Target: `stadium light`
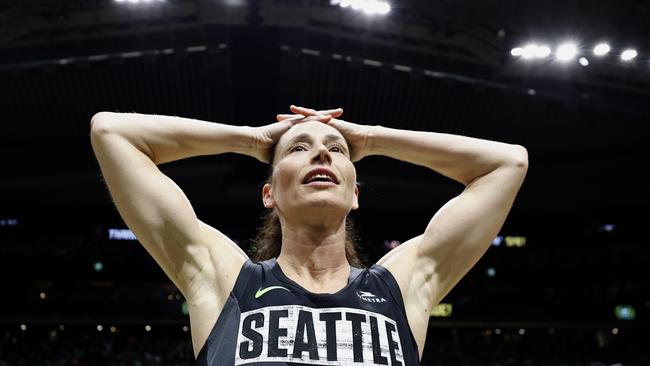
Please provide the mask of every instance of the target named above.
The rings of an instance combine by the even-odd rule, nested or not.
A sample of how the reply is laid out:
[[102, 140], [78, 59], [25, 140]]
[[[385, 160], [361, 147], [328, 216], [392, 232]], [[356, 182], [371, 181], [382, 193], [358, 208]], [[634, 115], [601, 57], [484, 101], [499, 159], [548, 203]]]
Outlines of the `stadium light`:
[[577, 54], [577, 48], [575, 44], [571, 43], [565, 43], [561, 45], [560, 45], [556, 51], [556, 57], [558, 61], [565, 62], [569, 61], [573, 59], [574, 59]]
[[374, 14], [383, 15], [390, 13], [391, 8], [390, 4], [387, 2], [379, 0], [330, 0], [330, 5], [337, 5], [343, 8], [351, 8], [354, 10], [361, 11], [366, 14], [371, 15], [376, 15]]
[[536, 56], [537, 46], [536, 44], [528, 44], [523, 47], [522, 56], [522, 58], [526, 59], [530, 59]]
[[525, 44], [524, 47], [516, 47], [511, 50], [511, 55], [516, 56], [520, 56], [524, 59], [540, 58], [544, 58], [548, 57], [551, 53], [551, 49], [546, 45], [540, 46], [534, 43]]
[[589, 65], [589, 60], [585, 57], [581, 57], [578, 62], [581, 66], [585, 67]]
[[549, 46], [543, 45], [544, 46], [539, 46], [535, 51], [535, 57], [540, 58], [544, 58], [548, 57], [551, 53], [551, 50]]
[[609, 53], [610, 51], [610, 46], [606, 43], [600, 43], [595, 46], [593, 51], [596, 56], [603, 56]]
[[382, 1], [371, 0], [369, 1], [365, 1], [362, 8], [363, 12], [370, 15], [375, 14], [386, 15], [390, 10], [390, 4]]
[[624, 61], [630, 61], [636, 57], [637, 55], [637, 51], [633, 49], [625, 49], [621, 55], [621, 59]]
[[364, 8], [365, 2], [364, 0], [352, 0], [351, 4], [351, 8], [355, 10], [360, 10]]

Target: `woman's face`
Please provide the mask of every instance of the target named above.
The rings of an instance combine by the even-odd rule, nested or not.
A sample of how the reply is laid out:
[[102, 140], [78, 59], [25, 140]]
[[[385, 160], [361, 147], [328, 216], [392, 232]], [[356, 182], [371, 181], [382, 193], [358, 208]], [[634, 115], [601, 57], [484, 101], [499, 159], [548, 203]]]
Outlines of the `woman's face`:
[[358, 189], [356, 185], [356, 170], [350, 159], [348, 145], [339, 131], [323, 122], [311, 121], [295, 125], [282, 135], [276, 146], [273, 172], [270, 183], [265, 184], [263, 191], [263, 199], [265, 208], [275, 208], [280, 217], [294, 216], [298, 218], [314, 218], [328, 212], [346, 215], [352, 209], [358, 208]]

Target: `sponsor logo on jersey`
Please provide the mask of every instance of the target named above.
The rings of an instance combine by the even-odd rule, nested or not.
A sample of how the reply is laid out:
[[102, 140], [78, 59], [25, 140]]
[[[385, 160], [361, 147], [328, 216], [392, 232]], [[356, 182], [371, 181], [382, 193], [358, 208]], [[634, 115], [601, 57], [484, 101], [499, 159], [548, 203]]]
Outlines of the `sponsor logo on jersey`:
[[311, 365], [404, 365], [402, 346], [395, 321], [382, 314], [360, 309], [339, 307], [335, 308], [314, 308], [298, 305], [283, 305], [266, 307], [241, 313], [235, 357], [235, 366], [258, 362], [292, 362]]
[[272, 290], [277, 289], [282, 289], [291, 292], [290, 290], [284, 287], [280, 286], [270, 286], [263, 289], [260, 287], [257, 291], [255, 295], [255, 298], [258, 298], [262, 296], [266, 293]]
[[366, 302], [373, 303], [383, 303], [388, 301], [384, 298], [380, 297], [369, 292], [363, 291], [357, 290], [359, 291], [356, 291], [357, 296], [362, 300]]

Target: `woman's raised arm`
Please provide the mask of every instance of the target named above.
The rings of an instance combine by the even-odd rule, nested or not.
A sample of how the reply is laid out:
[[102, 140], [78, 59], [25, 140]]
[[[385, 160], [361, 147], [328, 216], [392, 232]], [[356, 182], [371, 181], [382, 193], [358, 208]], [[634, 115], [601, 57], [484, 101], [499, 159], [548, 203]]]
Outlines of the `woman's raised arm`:
[[217, 230], [201, 222], [197, 217], [185, 194], [173, 181], [158, 169], [158, 164], [193, 156], [233, 152], [246, 153], [250, 151], [253, 140], [250, 128], [225, 125], [169, 116], [100, 112], [93, 117], [91, 123], [91, 143], [106, 183], [120, 215], [141, 243], [185, 297], [189, 306], [193, 345], [196, 355], [202, 347], [225, 303], [240, 269], [247, 256], [235, 243]]
[[[91, 142], [105, 181], [120, 215], [142, 244], [187, 299], [191, 297], [191, 285], [197, 286], [204, 281], [215, 280], [215, 269], [228, 273], [229, 263], [241, 264], [247, 257], [231, 240], [199, 221], [188, 199], [178, 186], [158, 169], [156, 165], [193, 156], [217, 154], [228, 152], [250, 154], [253, 141], [250, 127], [219, 124], [177, 117], [128, 113], [100, 112], [93, 117], [91, 123]], [[219, 252], [218, 258], [212, 258], [213, 251]]]
[[377, 264], [384, 266], [394, 275], [402, 290], [408, 318], [418, 343], [423, 347], [428, 321], [432, 307], [439, 303], [485, 253], [503, 225], [526, 175], [528, 167], [528, 154], [526, 149], [519, 145], [443, 133], [412, 131], [375, 127], [368, 140], [369, 155], [383, 155], [429, 168], [463, 184], [465, 188], [462, 193], [448, 202], [435, 213], [423, 233], [406, 242], [383, 257]]

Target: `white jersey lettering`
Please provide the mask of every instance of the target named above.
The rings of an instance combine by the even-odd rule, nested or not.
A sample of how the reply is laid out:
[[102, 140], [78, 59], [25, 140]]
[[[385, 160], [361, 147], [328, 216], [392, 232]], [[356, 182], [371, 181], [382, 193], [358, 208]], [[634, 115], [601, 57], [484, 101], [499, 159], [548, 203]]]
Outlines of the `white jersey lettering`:
[[312, 308], [299, 305], [286, 305], [266, 307], [242, 313], [240, 319], [235, 361], [235, 365], [242, 365], [257, 362], [293, 362], [312, 365], [383, 365], [404, 366], [402, 347], [395, 321], [379, 313], [351, 308]]

